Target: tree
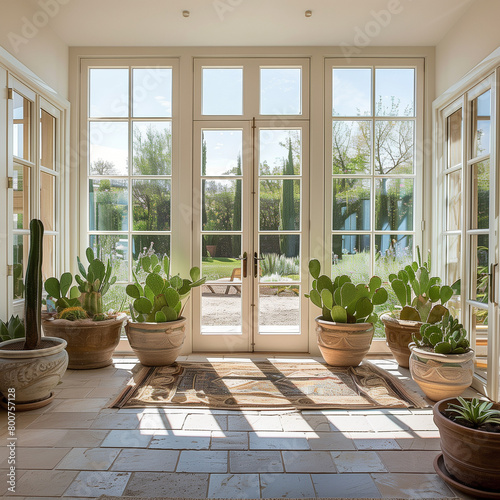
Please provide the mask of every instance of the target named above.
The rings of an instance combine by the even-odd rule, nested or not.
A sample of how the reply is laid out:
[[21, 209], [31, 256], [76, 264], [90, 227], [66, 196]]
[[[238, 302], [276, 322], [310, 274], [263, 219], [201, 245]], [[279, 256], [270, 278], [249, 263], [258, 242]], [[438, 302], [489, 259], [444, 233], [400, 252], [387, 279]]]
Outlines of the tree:
[[[235, 231], [241, 230], [241, 220], [242, 186], [242, 182], [239, 178], [236, 181], [236, 188], [234, 200], [233, 219], [233, 225], [232, 229]], [[241, 240], [237, 237], [233, 237], [233, 257], [238, 257], [241, 252]], [[235, 175], [240, 176], [242, 175], [241, 154], [238, 154]]]
[[106, 160], [98, 159], [91, 164], [91, 175], [100, 175], [105, 176], [116, 175], [115, 166], [113, 162]]
[[[281, 229], [285, 231], [295, 230], [295, 221], [296, 215], [294, 195], [294, 179], [284, 179], [283, 181], [281, 222]], [[298, 255], [298, 238], [294, 235], [285, 235], [283, 238], [282, 252], [288, 257], [294, 257]], [[294, 176], [294, 167], [292, 145], [292, 141], [289, 137], [288, 148], [288, 157], [283, 166], [283, 175], [288, 176]]]

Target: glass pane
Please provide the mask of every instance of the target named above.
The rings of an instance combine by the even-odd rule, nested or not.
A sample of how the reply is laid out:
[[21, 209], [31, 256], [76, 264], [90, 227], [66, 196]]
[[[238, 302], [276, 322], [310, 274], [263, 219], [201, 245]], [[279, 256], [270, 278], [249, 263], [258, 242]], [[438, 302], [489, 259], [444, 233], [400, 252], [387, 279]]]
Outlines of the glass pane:
[[128, 231], [128, 180], [116, 179], [110, 179], [89, 179], [89, 230], [94, 231]]
[[133, 174], [153, 176], [158, 175], [171, 175], [172, 145], [171, 122], [133, 122]]
[[459, 109], [449, 116], [447, 120], [448, 146], [448, 168], [458, 165], [462, 163], [462, 109]]
[[377, 121], [375, 125], [375, 142], [374, 146], [375, 164], [375, 172], [378, 174], [412, 174], [414, 161], [414, 121]]
[[31, 219], [30, 208], [30, 168], [22, 165], [14, 164], [13, 167], [13, 229], [29, 229], [29, 224]]
[[56, 236], [44, 234], [43, 241], [43, 252], [42, 275], [42, 280], [44, 281], [49, 278], [55, 276], [55, 263], [56, 259], [55, 250], [55, 240]]
[[415, 70], [408, 68], [378, 68], [375, 71], [376, 116], [415, 116], [414, 104], [415, 102]]
[[209, 176], [242, 175], [241, 157], [243, 144], [243, 135], [242, 130], [202, 130], [202, 176]]
[[260, 180], [260, 186], [259, 195], [260, 205], [259, 209], [260, 217], [260, 224], [259, 229], [262, 231], [273, 231], [282, 230], [287, 231], [300, 230], [300, 200], [301, 180], [268, 180]]
[[[446, 237], [446, 246], [445, 283], [453, 286], [454, 289], [461, 290], [461, 267], [462, 263], [461, 256], [461, 235], [450, 235]], [[461, 317], [461, 309], [460, 294], [455, 294], [447, 305], [454, 317]]]
[[375, 180], [375, 230], [388, 230], [409, 231], [413, 231], [413, 197], [414, 183], [413, 179], [397, 179], [384, 178]]
[[447, 175], [447, 201], [446, 205], [447, 215], [447, 230], [461, 230], [462, 196], [462, 189], [461, 170], [457, 170]]
[[31, 147], [31, 116], [32, 102], [22, 96], [14, 91], [13, 94], [13, 155], [32, 162]]
[[202, 115], [239, 115], [243, 114], [243, 68], [202, 68]]
[[98, 118], [105, 117], [124, 117], [129, 116], [129, 70], [125, 68], [94, 68], [89, 70], [89, 116]]
[[54, 176], [44, 172], [40, 172], [40, 207], [41, 221], [43, 222], [45, 231], [56, 231], [55, 220], [55, 206], [56, 202], [55, 193], [55, 185], [56, 179]]
[[260, 245], [260, 256], [262, 259], [260, 262], [260, 282], [291, 281], [300, 281], [300, 235], [260, 235], [259, 239]]
[[89, 127], [90, 139], [90, 149], [89, 153], [90, 175], [128, 175], [128, 123], [124, 122], [91, 122]]
[[476, 356], [475, 361], [475, 372], [486, 379], [488, 369], [487, 362], [489, 333], [488, 318], [488, 309], [481, 309], [474, 307], [472, 308], [471, 327], [471, 336], [473, 339], [475, 333], [475, 346], [472, 346], [475, 351]]
[[491, 145], [490, 130], [491, 124], [490, 120], [491, 114], [491, 91], [488, 90], [473, 101], [472, 106], [472, 118], [473, 122], [472, 131], [473, 135], [472, 140], [472, 156], [474, 157], [489, 154]]
[[203, 200], [202, 215], [203, 220], [202, 229], [208, 231], [241, 231], [242, 197], [242, 182], [240, 179], [234, 180], [203, 180], [202, 183], [203, 192], [202, 196]]
[[[139, 268], [139, 262], [142, 257], [147, 256], [156, 255], [161, 260], [165, 256], [170, 256], [170, 235], [132, 235], [132, 254], [133, 268], [138, 278], [141, 282], [145, 280], [146, 274]], [[176, 274], [174, 269], [171, 268], [171, 273]]]
[[471, 253], [472, 257], [471, 268], [471, 280], [472, 286], [471, 295], [471, 299], [484, 303], [488, 303], [489, 283], [489, 235], [471, 235]]
[[260, 114], [265, 115], [301, 115], [301, 68], [261, 68], [260, 71]]
[[357, 68], [353, 69], [341, 68], [335, 68], [332, 75], [333, 79], [333, 103], [332, 116], [370, 116], [372, 113], [371, 108], [372, 92], [371, 88], [372, 80], [372, 70], [368, 68]]
[[172, 117], [172, 68], [136, 68], [132, 70], [133, 86], [133, 117]]
[[348, 275], [354, 283], [362, 282], [367, 283], [370, 277], [370, 235], [342, 234], [336, 234], [332, 236], [332, 276]]
[[296, 334], [300, 334], [300, 287], [297, 283], [293, 285], [283, 285], [259, 286], [259, 334], [263, 335]]
[[24, 298], [24, 278], [28, 260], [29, 246], [29, 235], [21, 235], [13, 234], [13, 296], [14, 300], [20, 299]]
[[471, 225], [472, 229], [489, 229], [489, 192], [490, 160], [484, 161], [472, 166], [472, 197], [471, 206], [472, 210], [471, 219]]
[[370, 173], [371, 145], [371, 123], [367, 121], [334, 121], [332, 127], [333, 174], [357, 174]]
[[40, 161], [41, 165], [49, 169], [55, 169], [55, 123], [56, 121], [54, 117], [42, 109], [40, 111], [41, 140], [40, 147]]
[[234, 276], [233, 269], [242, 267], [239, 258], [241, 254], [241, 235], [203, 234], [202, 239], [203, 256], [202, 263], [202, 275], [207, 277], [207, 281], [216, 281]]
[[162, 179], [160, 180], [132, 180], [132, 199], [133, 231], [166, 231], [170, 230], [171, 206], [171, 180]]
[[291, 130], [261, 129], [259, 136], [259, 155], [260, 175], [301, 175], [301, 130]]
[[93, 250], [95, 256], [107, 264], [108, 259], [111, 259], [113, 266], [113, 274], [117, 277], [117, 281], [129, 282], [128, 257], [128, 240], [126, 235], [89, 235], [89, 245]]
[[413, 257], [413, 235], [388, 234], [380, 235], [375, 235], [375, 266], [374, 273], [382, 278], [383, 282], [388, 282], [388, 278], [389, 274], [396, 273], [407, 265], [411, 264]]
[[333, 181], [333, 230], [370, 230], [370, 191], [371, 181], [368, 179], [343, 179], [335, 178]]
[[107, 311], [111, 310], [123, 312], [124, 311], [129, 311], [130, 297], [126, 293], [126, 284], [121, 284], [115, 283], [107, 292], [103, 297], [104, 306], [104, 310]]

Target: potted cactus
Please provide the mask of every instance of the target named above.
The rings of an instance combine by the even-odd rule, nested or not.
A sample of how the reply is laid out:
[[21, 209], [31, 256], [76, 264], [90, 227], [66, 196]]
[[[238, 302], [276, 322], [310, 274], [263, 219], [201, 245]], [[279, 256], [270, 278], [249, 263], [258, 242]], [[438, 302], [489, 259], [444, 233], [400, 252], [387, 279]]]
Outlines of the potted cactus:
[[413, 334], [413, 341], [409, 346], [411, 353], [409, 365], [412, 378], [416, 381], [427, 397], [435, 401], [446, 398], [459, 396], [472, 382], [474, 368], [473, 364], [474, 352], [470, 347], [462, 324], [447, 313], [440, 322], [434, 324], [426, 323], [422, 324], [419, 336]]
[[142, 285], [133, 272], [134, 283], [127, 286], [126, 292], [133, 300], [130, 306], [131, 320], [127, 324], [125, 328], [128, 339], [133, 350], [142, 364], [146, 366], [165, 366], [174, 363], [182, 348], [185, 338], [185, 331], [186, 319], [182, 316], [185, 300], [189, 297], [191, 289], [205, 284], [206, 278], [200, 278], [200, 269], [194, 266], [190, 271], [190, 279], [183, 279], [178, 275], [170, 276], [170, 259], [166, 256], [160, 260], [155, 254], [140, 258], [138, 267], [145, 275], [145, 281]]
[[374, 275], [367, 284], [354, 285], [347, 275], [338, 276], [333, 280], [325, 275], [321, 275], [321, 267], [318, 260], [314, 259], [309, 262], [309, 270], [313, 279], [311, 292], [306, 295], [312, 303], [322, 309], [322, 315], [316, 318], [318, 346], [327, 364], [335, 366], [355, 366], [359, 365], [369, 349], [373, 338], [374, 330], [374, 324], [377, 320], [377, 316], [374, 312], [374, 306], [384, 304], [388, 297], [387, 291], [383, 288], [381, 279]]
[[417, 245], [417, 260], [408, 265], [396, 274], [389, 275], [389, 281], [401, 308], [390, 313], [383, 314], [380, 318], [385, 326], [386, 342], [400, 366], [408, 368], [409, 364], [410, 351], [408, 346], [412, 339], [413, 334], [419, 334], [422, 323], [435, 323], [441, 320], [448, 311], [445, 305], [453, 295], [453, 290], [450, 286], [442, 285], [440, 277], [430, 277], [431, 264], [429, 252], [427, 261], [422, 263], [419, 247]]
[[46, 280], [44, 285], [48, 296], [47, 303], [55, 302], [55, 310], [54, 315], [46, 314], [43, 320], [43, 326], [45, 333], [64, 339], [68, 342], [69, 369], [92, 369], [101, 368], [112, 364], [112, 355], [119, 342], [122, 325], [126, 318], [125, 314], [109, 314], [104, 311], [103, 297], [116, 280], [112, 273], [112, 265], [109, 259], [106, 267], [101, 260], [95, 257], [92, 249], [87, 247], [86, 254], [89, 264], [87, 270], [78, 256], [77, 259], [80, 275], [76, 274], [74, 278], [77, 285], [73, 285], [73, 277], [70, 272], [63, 273], [60, 279], [53, 277]]
[[[35, 409], [49, 404], [54, 397], [52, 391], [60, 381], [68, 366], [68, 355], [65, 349], [67, 341], [57, 338], [41, 336], [42, 281], [43, 237], [43, 223], [36, 218], [30, 221], [30, 248], [26, 273], [25, 285], [24, 324], [14, 317], [6, 325], [2, 323], [0, 330], [4, 341], [0, 343], [0, 391], [9, 402], [15, 402], [16, 411]], [[4, 340], [6, 336], [10, 340]]]

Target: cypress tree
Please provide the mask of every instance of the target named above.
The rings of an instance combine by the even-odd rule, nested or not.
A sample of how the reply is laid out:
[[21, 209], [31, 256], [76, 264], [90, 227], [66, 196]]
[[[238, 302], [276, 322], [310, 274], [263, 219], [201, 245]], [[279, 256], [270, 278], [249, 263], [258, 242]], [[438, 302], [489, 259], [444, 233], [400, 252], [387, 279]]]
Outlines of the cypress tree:
[[[242, 187], [242, 182], [239, 178], [236, 181], [236, 188], [234, 200], [233, 213], [233, 219], [232, 230], [237, 231], [241, 230], [241, 217]], [[238, 257], [241, 252], [241, 239], [237, 236], [233, 236], [233, 257]], [[242, 175], [241, 160], [241, 156], [242, 155], [238, 154], [237, 161], [237, 165], [235, 175], [240, 176]]]
[[[202, 181], [202, 197], [201, 201], [202, 207], [202, 231], [205, 227], [207, 222], [207, 216], [205, 202], [205, 184], [206, 182], [204, 178]], [[206, 169], [207, 153], [206, 142], [203, 138], [202, 147], [202, 176], [206, 176]], [[202, 239], [202, 257], [208, 256], [208, 252], [206, 246], [206, 235]]]
[[[295, 229], [295, 220], [296, 214], [294, 200], [294, 179], [284, 179], [283, 182], [282, 209], [281, 217], [282, 215], [282, 230], [287, 231]], [[298, 238], [294, 235], [285, 235], [283, 238], [283, 253], [288, 257], [293, 257], [297, 255], [297, 248]], [[283, 174], [286, 176], [290, 176], [294, 175], [293, 155], [291, 138], [290, 137], [288, 148], [288, 159], [284, 162]]]

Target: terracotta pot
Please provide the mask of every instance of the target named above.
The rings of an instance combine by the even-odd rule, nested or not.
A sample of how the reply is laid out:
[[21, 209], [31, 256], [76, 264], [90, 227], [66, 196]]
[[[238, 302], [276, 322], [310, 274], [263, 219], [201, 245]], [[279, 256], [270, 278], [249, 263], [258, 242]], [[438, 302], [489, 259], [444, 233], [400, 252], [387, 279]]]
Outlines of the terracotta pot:
[[127, 316], [124, 315], [104, 321], [93, 321], [89, 319], [73, 321], [62, 319], [45, 319], [41, 321], [45, 334], [67, 340], [67, 349], [69, 357], [68, 369], [95, 369], [109, 366], [112, 362], [112, 355], [119, 342], [122, 326]]
[[206, 245], [207, 250], [210, 256], [210, 257], [214, 258], [216, 254], [217, 245]]
[[[447, 398], [436, 403], [433, 410], [434, 416], [434, 421], [440, 432], [441, 444], [445, 466], [448, 472], [461, 483], [477, 489], [500, 492], [500, 462], [498, 458], [500, 451], [500, 433], [492, 433], [466, 427], [452, 421], [442, 414], [447, 407], [449, 403], [455, 404], [459, 402], [454, 398]], [[496, 404], [495, 408], [500, 410], [500, 405]]]
[[15, 404], [21, 404], [39, 403], [31, 408], [44, 406], [52, 401], [51, 392], [59, 383], [68, 366], [68, 355], [65, 349], [67, 344], [65, 340], [51, 337], [42, 337], [42, 349], [30, 350], [23, 350], [24, 338], [11, 340], [0, 343], [0, 390], [6, 397], [9, 393], [9, 389], [15, 389]]
[[182, 317], [175, 321], [158, 323], [138, 322], [127, 322], [125, 329], [129, 342], [134, 352], [137, 356], [141, 364], [145, 366], [166, 366], [174, 363], [182, 348], [185, 338], [185, 332], [186, 318]]
[[320, 316], [315, 319], [318, 326], [316, 327], [318, 346], [327, 364], [334, 366], [355, 366], [359, 365], [369, 350], [373, 338], [374, 330], [372, 323], [352, 323], [354, 324], [330, 322], [322, 320]]
[[408, 346], [412, 341], [412, 334], [419, 334], [422, 323], [414, 321], [402, 320], [395, 318], [389, 314], [384, 314], [379, 317], [385, 326], [386, 342], [396, 360], [400, 367], [409, 368], [410, 350]]
[[438, 401], [445, 398], [456, 397], [462, 394], [463, 391], [471, 385], [473, 377], [474, 367], [474, 356], [475, 354], [473, 350], [463, 354], [441, 354], [428, 350], [416, 347], [413, 342], [410, 346], [411, 353], [410, 360], [410, 372], [412, 377], [417, 383], [428, 398], [434, 401]]

